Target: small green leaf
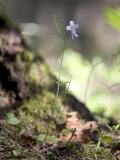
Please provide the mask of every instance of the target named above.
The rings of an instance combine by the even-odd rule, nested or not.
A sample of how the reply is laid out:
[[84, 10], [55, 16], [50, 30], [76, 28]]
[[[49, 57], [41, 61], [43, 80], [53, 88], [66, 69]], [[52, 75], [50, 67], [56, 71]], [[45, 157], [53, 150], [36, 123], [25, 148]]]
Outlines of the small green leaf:
[[14, 114], [15, 113], [8, 113], [6, 116], [6, 120], [8, 124], [15, 125], [19, 124], [20, 123], [20, 119], [17, 118]]
[[104, 143], [108, 143], [112, 141], [112, 137], [108, 135], [104, 135], [102, 136], [102, 140]]
[[113, 126], [113, 128], [114, 132], [118, 130], [120, 128], [120, 124], [115, 125], [117, 126]]
[[[59, 141], [58, 138], [53, 135], [49, 136], [51, 135], [48, 135], [46, 141], [53, 142], [53, 143], [57, 143]], [[37, 139], [38, 141], [43, 142], [45, 140], [46, 134], [40, 134]]]
[[97, 145], [96, 146], [96, 150], [97, 152], [100, 148], [101, 140], [101, 137], [98, 141]]
[[13, 150], [13, 154], [16, 158], [17, 157], [21, 154], [21, 150], [20, 149], [17, 149]]

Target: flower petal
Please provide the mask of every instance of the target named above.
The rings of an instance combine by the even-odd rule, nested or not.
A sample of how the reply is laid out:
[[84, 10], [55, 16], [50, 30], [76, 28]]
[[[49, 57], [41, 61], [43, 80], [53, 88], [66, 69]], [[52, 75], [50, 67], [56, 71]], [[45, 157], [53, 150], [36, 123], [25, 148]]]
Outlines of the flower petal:
[[74, 21], [72, 19], [70, 22], [70, 26], [73, 27], [74, 25]]
[[79, 37], [77, 33], [76, 35], [73, 36], [78, 37]]
[[66, 30], [70, 31], [71, 30], [71, 26], [66, 26]]
[[76, 24], [74, 25], [76, 30], [77, 29], [79, 28], [79, 24]]
[[74, 36], [71, 32], [72, 39], [74, 40]]

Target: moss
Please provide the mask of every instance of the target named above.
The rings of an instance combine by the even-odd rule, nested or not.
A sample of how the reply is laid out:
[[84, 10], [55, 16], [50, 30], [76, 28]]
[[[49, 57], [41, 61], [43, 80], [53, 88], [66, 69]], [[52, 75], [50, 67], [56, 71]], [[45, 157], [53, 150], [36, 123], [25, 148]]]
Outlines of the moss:
[[21, 59], [26, 62], [33, 62], [34, 58], [34, 53], [33, 52], [29, 50], [25, 50], [23, 55], [22, 55]]
[[[50, 86], [54, 84], [55, 86], [56, 81], [55, 77], [52, 74], [50, 70], [44, 61], [40, 56], [35, 55], [34, 51], [28, 50], [30, 49], [25, 49], [23, 53], [21, 54], [16, 54], [16, 57], [14, 63], [15, 69], [16, 67], [18, 71], [21, 75], [28, 85], [31, 91], [31, 89], [34, 90], [34, 94], [36, 91], [36, 96], [38, 93], [40, 89], [41, 91], [41, 88], [48, 90], [50, 87]], [[31, 92], [29, 93], [33, 94]], [[56, 85], [57, 87], [57, 84]]]
[[22, 120], [21, 126], [26, 128], [33, 126], [35, 127], [38, 133], [45, 133], [46, 131], [46, 129], [49, 124], [52, 120], [52, 127], [55, 132], [57, 133], [57, 131], [55, 131], [57, 128], [56, 124], [57, 125], [61, 125], [60, 124], [65, 122], [66, 115], [65, 111], [61, 105], [62, 104], [60, 99], [58, 97], [57, 102], [55, 106], [54, 103], [55, 95], [52, 93], [44, 90], [44, 91], [41, 92], [41, 94], [33, 97], [28, 100], [26, 100], [20, 108], [19, 111], [21, 122]]
[[41, 62], [36, 62], [38, 63], [32, 63], [29, 69], [28, 76], [28, 78], [29, 82], [36, 83], [34, 84], [40, 85], [46, 87], [50, 85], [52, 80], [50, 75], [49, 72], [49, 71], [45, 64]]

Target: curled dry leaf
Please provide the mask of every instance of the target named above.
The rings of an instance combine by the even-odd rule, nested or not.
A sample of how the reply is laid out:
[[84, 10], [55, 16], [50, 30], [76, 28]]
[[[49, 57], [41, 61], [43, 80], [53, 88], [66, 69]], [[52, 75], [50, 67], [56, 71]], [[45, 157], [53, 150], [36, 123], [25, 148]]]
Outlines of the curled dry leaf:
[[88, 141], [89, 137], [92, 133], [94, 131], [95, 131], [98, 126], [97, 125], [96, 121], [90, 121], [86, 122], [82, 127], [79, 122], [78, 113], [76, 112], [70, 112], [67, 114], [66, 125], [66, 129], [71, 130], [71, 134], [70, 132], [67, 134], [61, 134], [60, 136], [60, 140], [64, 141], [68, 141], [70, 140], [75, 141], [84, 142], [84, 143]]
[[87, 121], [83, 127], [79, 129], [78, 133], [79, 137], [79, 141], [86, 142], [88, 141], [89, 137], [92, 133], [94, 131], [97, 129], [97, 123], [94, 121], [88, 121], [88, 123]]
[[66, 124], [66, 128], [69, 129], [75, 129], [76, 127], [76, 131], [80, 126], [79, 122], [78, 113], [76, 112], [68, 112], [67, 115]]

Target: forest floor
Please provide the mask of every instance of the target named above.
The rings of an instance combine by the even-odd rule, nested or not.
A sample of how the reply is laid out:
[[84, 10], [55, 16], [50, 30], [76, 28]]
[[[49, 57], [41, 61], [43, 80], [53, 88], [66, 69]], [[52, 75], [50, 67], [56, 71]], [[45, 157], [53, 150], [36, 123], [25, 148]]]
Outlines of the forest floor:
[[[82, 126], [79, 125], [78, 119], [76, 120], [71, 117], [77, 113], [74, 112], [70, 112], [65, 125], [61, 131], [56, 128], [51, 128], [51, 132], [48, 131], [48, 127], [49, 125], [42, 121], [38, 121], [38, 124], [35, 124], [35, 121], [32, 121], [33, 117], [29, 115], [29, 123], [23, 124], [25, 120], [20, 117], [21, 111], [11, 112], [7, 114], [5, 119], [0, 121], [0, 160], [120, 160], [120, 126], [118, 125], [111, 127], [106, 126], [98, 127], [98, 124], [94, 121], [82, 123]], [[19, 116], [16, 115], [19, 114]], [[45, 125], [43, 126], [40, 125]]]

